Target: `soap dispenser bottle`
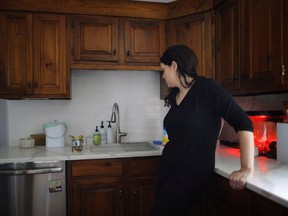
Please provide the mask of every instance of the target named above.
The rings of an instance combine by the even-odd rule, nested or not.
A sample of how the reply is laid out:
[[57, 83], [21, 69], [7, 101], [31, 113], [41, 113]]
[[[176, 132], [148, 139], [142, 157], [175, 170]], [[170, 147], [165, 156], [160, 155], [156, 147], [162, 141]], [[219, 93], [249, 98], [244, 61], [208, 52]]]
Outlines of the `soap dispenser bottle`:
[[106, 121], [108, 122], [107, 133], [107, 144], [110, 144], [115, 143], [115, 142], [114, 136], [113, 129], [111, 126], [111, 121]]
[[104, 127], [103, 121], [101, 121], [100, 131], [101, 139], [101, 144], [106, 144], [106, 138], [107, 134], [106, 136], [106, 131]]
[[99, 130], [98, 132], [98, 127], [97, 125], [94, 133], [93, 136], [93, 145], [100, 145], [101, 143], [101, 136]]

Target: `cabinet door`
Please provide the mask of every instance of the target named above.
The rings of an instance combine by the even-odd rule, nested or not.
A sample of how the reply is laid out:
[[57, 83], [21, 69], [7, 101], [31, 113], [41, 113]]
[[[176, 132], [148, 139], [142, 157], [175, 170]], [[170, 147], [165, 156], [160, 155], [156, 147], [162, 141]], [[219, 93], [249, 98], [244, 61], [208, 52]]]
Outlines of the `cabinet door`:
[[124, 201], [123, 186], [123, 182], [120, 180], [104, 179], [100, 179], [88, 180], [90, 179], [83, 180], [79, 180], [79, 182], [74, 182], [72, 185], [72, 205], [67, 208], [73, 208], [69, 210], [71, 216], [104, 216], [124, 216], [123, 199]]
[[232, 94], [240, 90], [241, 86], [240, 63], [240, 7], [240, 1], [236, 0], [229, 0], [215, 10], [215, 15], [216, 49], [216, 60], [215, 64], [216, 78], [219, 83]]
[[154, 203], [155, 199], [155, 177], [150, 176], [152, 177], [138, 177], [132, 178], [131, 188], [132, 192], [131, 199], [131, 207], [132, 215], [135, 216], [145, 216], [149, 215]]
[[164, 50], [165, 42], [164, 36], [165, 34], [164, 23], [163, 21], [132, 19], [125, 19], [125, 63], [146, 63], [150, 65], [158, 65], [160, 64], [159, 60], [160, 56]]
[[209, 193], [206, 194], [206, 205], [207, 210], [206, 215], [209, 216], [237, 216], [241, 216], [250, 215], [252, 207], [252, 196], [250, 192], [246, 190], [241, 190], [237, 191], [232, 189], [229, 184], [229, 181], [225, 178], [216, 174], [215, 175], [215, 180], [214, 184], [210, 187]]
[[246, 61], [243, 62], [243, 74], [244, 72], [243, 88], [245, 93], [255, 93], [260, 92], [262, 93], [281, 89], [282, 70], [281, 67], [281, 49], [282, 51], [281, 43], [282, 27], [281, 21], [282, 1], [264, 0], [243, 0], [243, 11], [246, 13], [242, 15], [243, 31], [246, 34], [244, 38], [243, 36], [242, 47], [243, 52], [241, 56]]
[[0, 40], [2, 44], [2, 49], [0, 53], [0, 94], [13, 95], [11, 94], [24, 95], [33, 93], [32, 83], [33, 81], [32, 54], [32, 14], [17, 12], [0, 12]]
[[97, 61], [118, 62], [118, 18], [113, 17], [85, 16], [74, 16], [74, 61]]
[[[167, 27], [167, 42], [169, 46], [180, 44], [184, 44], [193, 49], [198, 59], [198, 66], [197, 71], [198, 75], [205, 76], [211, 78], [215, 78], [214, 69], [214, 61], [213, 54], [214, 50], [213, 45], [213, 31], [214, 27], [213, 18], [213, 13], [210, 11], [208, 11], [173, 20], [169, 21]], [[160, 97], [164, 99], [164, 96], [168, 94], [168, 89], [165, 82], [161, 77], [160, 88]]]
[[213, 35], [213, 31], [212, 12], [205, 12], [203, 13], [195, 14], [190, 16], [178, 19], [172, 21], [174, 26], [169, 25], [168, 29], [172, 35], [168, 36], [172, 41], [168, 42], [169, 46], [177, 44], [184, 44], [193, 49], [198, 59], [198, 75], [206, 76], [207, 77], [214, 78], [214, 71], [213, 50], [212, 41]]
[[288, 1], [283, 0], [283, 14], [282, 16], [283, 20], [282, 24], [283, 23], [283, 52], [282, 73], [282, 83], [284, 87], [284, 89], [288, 90]]
[[41, 14], [33, 15], [33, 31], [34, 53], [33, 57], [34, 63], [34, 94], [45, 94], [49, 95], [54, 94], [66, 94], [66, 27], [66, 22], [65, 15]]

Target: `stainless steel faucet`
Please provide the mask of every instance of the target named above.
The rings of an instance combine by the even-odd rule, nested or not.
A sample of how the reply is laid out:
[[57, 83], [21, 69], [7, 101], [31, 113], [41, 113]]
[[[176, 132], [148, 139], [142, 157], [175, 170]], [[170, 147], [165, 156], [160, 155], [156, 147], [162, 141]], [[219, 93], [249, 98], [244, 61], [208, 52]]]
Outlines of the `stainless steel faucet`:
[[119, 107], [117, 103], [114, 103], [113, 106], [112, 110], [111, 121], [112, 123], [116, 123], [116, 143], [121, 143], [121, 138], [122, 136], [126, 136], [128, 134], [125, 132], [121, 132], [120, 127], [120, 122]]

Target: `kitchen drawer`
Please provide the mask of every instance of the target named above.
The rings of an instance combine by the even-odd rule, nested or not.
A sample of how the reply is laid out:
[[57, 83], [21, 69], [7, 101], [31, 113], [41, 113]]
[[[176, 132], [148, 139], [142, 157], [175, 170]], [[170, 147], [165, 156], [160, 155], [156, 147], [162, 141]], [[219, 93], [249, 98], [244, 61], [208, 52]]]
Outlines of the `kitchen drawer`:
[[88, 160], [72, 161], [68, 163], [68, 166], [71, 166], [69, 170], [71, 170], [71, 176], [74, 177], [79, 177], [86, 176], [84, 177], [91, 176], [97, 177], [112, 176], [123, 176], [124, 172], [124, 165], [122, 160], [112, 159], [107, 159], [101, 160], [103, 159], [99, 160]]
[[155, 175], [156, 173], [159, 161], [159, 157], [148, 157], [143, 158], [133, 158], [131, 161], [131, 170], [130, 168], [131, 175], [135, 176], [136, 175]]

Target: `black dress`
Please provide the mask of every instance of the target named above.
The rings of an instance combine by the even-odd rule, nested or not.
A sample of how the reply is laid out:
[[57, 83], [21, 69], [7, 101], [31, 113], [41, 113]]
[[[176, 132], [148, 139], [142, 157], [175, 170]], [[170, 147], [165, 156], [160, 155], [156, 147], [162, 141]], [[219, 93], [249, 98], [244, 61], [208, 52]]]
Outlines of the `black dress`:
[[151, 215], [155, 216], [168, 215], [174, 216], [183, 215], [187, 215], [193, 204], [204, 190], [209, 180], [213, 173], [215, 162], [215, 153], [216, 143], [221, 126], [221, 117], [225, 119], [236, 131], [240, 130], [253, 131], [253, 126], [245, 111], [240, 107], [226, 91], [217, 84], [214, 80], [198, 76], [190, 89], [180, 104], [172, 103], [171, 107], [164, 120], [164, 126], [168, 132], [169, 141], [164, 147], [158, 169], [156, 191], [156, 201], [153, 209]]

